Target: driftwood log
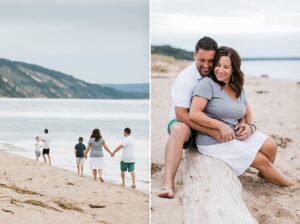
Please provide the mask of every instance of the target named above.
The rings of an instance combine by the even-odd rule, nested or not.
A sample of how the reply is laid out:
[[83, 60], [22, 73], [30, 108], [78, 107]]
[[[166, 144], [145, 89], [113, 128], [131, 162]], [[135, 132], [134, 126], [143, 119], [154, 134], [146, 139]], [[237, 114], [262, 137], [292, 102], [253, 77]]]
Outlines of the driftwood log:
[[207, 224], [256, 224], [258, 223], [251, 215], [242, 197], [242, 186], [238, 178], [232, 170], [223, 162], [217, 159], [200, 154], [196, 149], [191, 149], [186, 152], [185, 157], [183, 171], [183, 196], [184, 216], [185, 224], [196, 224], [200, 223]]

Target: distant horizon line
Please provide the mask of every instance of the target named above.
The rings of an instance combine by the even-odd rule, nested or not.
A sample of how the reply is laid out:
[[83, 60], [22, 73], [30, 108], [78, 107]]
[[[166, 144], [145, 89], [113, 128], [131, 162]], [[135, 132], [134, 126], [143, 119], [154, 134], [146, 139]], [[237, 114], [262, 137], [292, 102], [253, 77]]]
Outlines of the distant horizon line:
[[[289, 60], [300, 60], [300, 56], [283, 56], [285, 57], [279, 56], [251, 56], [249, 57], [242, 57], [242, 60], [247, 61], [272, 61]], [[173, 45], [166, 44], [163, 44], [159, 45], [151, 45], [151, 47], [159, 47], [168, 46], [172, 48], [182, 50], [188, 52], [193, 53], [193, 51], [182, 48], [171, 46]]]

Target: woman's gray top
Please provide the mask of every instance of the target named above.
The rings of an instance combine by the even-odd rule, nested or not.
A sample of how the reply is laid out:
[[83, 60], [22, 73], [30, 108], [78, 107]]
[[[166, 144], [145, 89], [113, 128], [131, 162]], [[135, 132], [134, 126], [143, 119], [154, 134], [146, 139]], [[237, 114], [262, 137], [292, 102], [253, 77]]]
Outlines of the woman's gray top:
[[105, 142], [103, 138], [102, 137], [99, 141], [95, 141], [95, 138], [90, 138], [88, 142], [89, 143], [87, 144], [91, 146], [90, 157], [102, 157], [104, 156], [103, 152], [102, 145], [106, 143]]
[[[194, 95], [202, 97], [208, 100], [208, 102], [204, 110], [205, 114], [212, 118], [217, 119], [227, 124], [233, 129], [238, 124], [238, 120], [244, 117], [246, 109], [247, 102], [246, 97], [244, 91], [242, 91], [240, 96], [235, 100], [230, 97], [222, 88], [219, 84], [215, 82], [209, 77], [205, 77], [198, 82]], [[212, 137], [206, 134], [200, 133], [198, 131], [196, 138], [196, 145], [209, 145], [216, 144], [220, 143]]]

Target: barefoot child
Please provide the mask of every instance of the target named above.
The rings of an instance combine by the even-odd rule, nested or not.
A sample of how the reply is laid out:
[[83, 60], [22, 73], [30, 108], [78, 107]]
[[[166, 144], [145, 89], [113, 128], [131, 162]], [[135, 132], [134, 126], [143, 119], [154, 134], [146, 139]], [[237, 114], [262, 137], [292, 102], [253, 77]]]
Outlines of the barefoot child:
[[84, 151], [86, 148], [86, 147], [83, 143], [83, 138], [81, 137], [79, 137], [79, 143], [75, 145], [74, 151], [75, 149], [76, 163], [77, 167], [78, 175], [83, 176], [83, 172], [84, 162], [86, 158], [84, 155]]
[[122, 182], [122, 186], [125, 186], [125, 173], [126, 171], [130, 172], [132, 180], [132, 186], [130, 187], [134, 188], [136, 187], [135, 176], [135, 142], [134, 138], [130, 135], [132, 131], [128, 127], [124, 129], [124, 135], [125, 137], [120, 145], [113, 151], [112, 156], [117, 152], [123, 148], [123, 151], [120, 165]]
[[36, 161], [40, 161], [38, 160], [41, 154], [41, 151], [42, 145], [41, 145], [39, 137], [36, 137], [35, 150]]

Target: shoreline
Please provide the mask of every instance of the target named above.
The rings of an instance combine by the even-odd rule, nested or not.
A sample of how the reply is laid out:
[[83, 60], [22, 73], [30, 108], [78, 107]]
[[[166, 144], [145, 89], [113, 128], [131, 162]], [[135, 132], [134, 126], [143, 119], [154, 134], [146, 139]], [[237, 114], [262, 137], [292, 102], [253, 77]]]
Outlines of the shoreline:
[[[20, 153], [14, 152], [27, 158], [35, 159], [34, 152], [34, 144], [36, 136], [41, 136], [45, 128], [49, 129], [52, 142], [51, 149], [52, 165], [72, 170], [76, 169], [75, 163], [74, 148], [79, 136], [83, 137], [86, 144], [94, 128], [99, 128], [109, 148], [113, 149], [119, 145], [121, 140], [124, 138], [123, 133], [124, 128], [128, 126], [132, 129], [138, 149], [136, 153], [137, 159], [136, 169], [137, 173], [137, 185], [138, 189], [148, 193], [149, 185], [149, 138], [149, 128], [148, 121], [149, 101], [130, 101], [72, 100], [58, 99], [60, 100], [30, 99], [10, 99], [0, 100], [1, 107], [0, 112], [0, 120], [2, 123], [0, 130], [0, 147], [9, 152], [20, 150]], [[120, 171], [120, 166], [121, 150], [114, 158], [110, 158], [109, 154], [104, 151], [105, 157], [104, 178], [110, 178], [106, 180], [118, 184], [121, 182]], [[85, 175], [93, 173], [90, 169], [88, 158], [85, 163]], [[10, 150], [9, 144], [13, 145]]]
[[148, 223], [149, 215], [149, 203], [148, 194], [133, 189], [127, 188], [110, 183], [106, 183], [95, 182], [90, 178], [83, 178], [64, 169], [54, 167], [25, 158], [0, 151], [0, 214], [0, 222], [4, 224], [7, 223], [57, 223], [61, 222], [66, 223], [72, 223], [80, 221], [83, 223], [115, 223], [119, 222], [144, 223]]

